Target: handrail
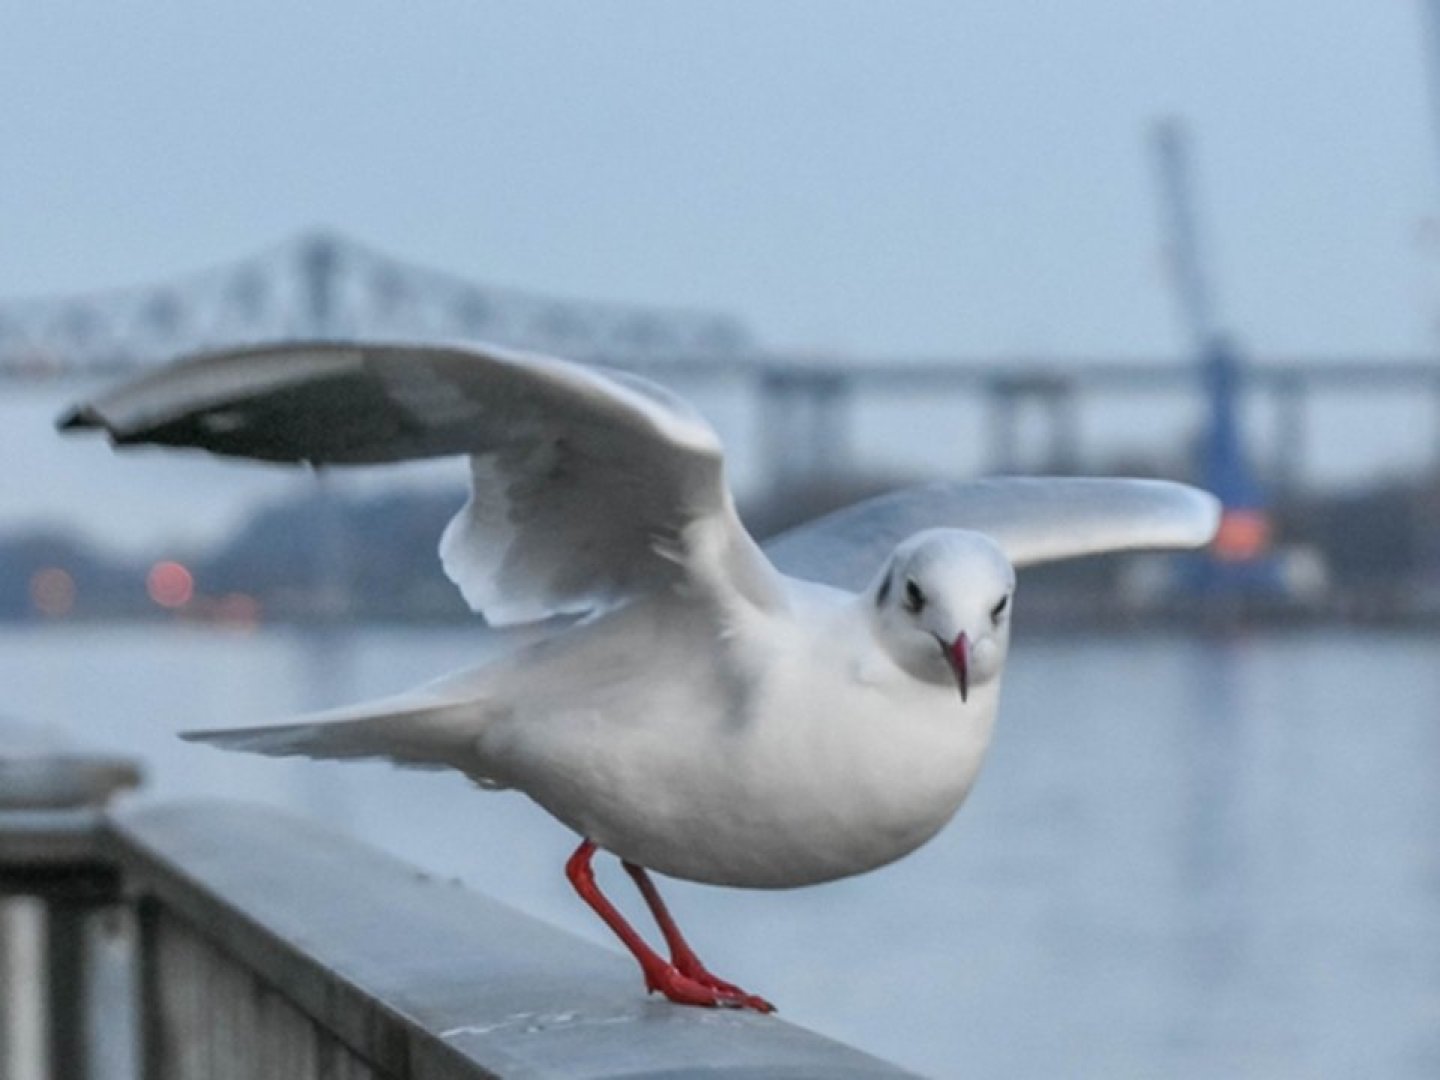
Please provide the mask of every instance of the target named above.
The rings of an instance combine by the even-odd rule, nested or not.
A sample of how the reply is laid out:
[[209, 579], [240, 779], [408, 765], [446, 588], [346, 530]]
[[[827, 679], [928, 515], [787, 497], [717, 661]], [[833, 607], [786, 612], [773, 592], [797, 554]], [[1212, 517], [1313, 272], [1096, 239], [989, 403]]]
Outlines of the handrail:
[[194, 802], [140, 807], [117, 812], [0, 812], [0, 884], [22, 882], [24, 867], [113, 873], [122, 902], [138, 914], [143, 1076], [172, 1080], [226, 1076], [305, 1080], [321, 1076], [456, 1080], [484, 1077], [898, 1077], [899, 1068], [770, 1016], [680, 1007], [645, 997], [629, 961], [465, 889], [425, 874], [396, 859], [272, 809], [233, 803]]

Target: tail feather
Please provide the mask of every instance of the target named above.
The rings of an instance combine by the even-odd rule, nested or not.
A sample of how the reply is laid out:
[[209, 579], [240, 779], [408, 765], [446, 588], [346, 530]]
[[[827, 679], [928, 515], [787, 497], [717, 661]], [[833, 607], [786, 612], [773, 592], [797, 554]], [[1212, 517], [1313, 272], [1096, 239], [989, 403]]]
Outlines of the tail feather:
[[474, 776], [479, 765], [476, 746], [485, 712], [483, 700], [450, 698], [423, 692], [326, 712], [286, 724], [181, 732], [181, 738], [233, 750], [279, 757], [296, 756], [327, 760], [384, 760], [409, 768], [430, 769], [457, 768]]

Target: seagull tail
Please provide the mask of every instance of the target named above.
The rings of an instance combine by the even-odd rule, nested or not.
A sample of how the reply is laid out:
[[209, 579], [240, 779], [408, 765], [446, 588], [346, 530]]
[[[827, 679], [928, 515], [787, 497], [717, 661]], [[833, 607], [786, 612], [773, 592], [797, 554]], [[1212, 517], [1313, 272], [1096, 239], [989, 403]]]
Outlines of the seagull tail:
[[329, 711], [279, 725], [185, 731], [180, 738], [227, 749], [278, 757], [293, 756], [324, 760], [384, 760], [406, 768], [429, 769], [456, 768], [485, 782], [477, 744], [487, 711], [484, 699], [444, 697], [424, 691]]

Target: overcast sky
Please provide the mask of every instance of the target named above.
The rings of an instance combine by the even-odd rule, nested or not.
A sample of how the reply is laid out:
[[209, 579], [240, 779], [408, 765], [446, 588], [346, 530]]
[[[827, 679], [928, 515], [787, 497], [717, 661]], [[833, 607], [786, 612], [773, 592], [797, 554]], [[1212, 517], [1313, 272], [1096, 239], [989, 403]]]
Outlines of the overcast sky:
[[1422, 250], [1417, 223], [1440, 209], [1418, 0], [1138, 0], [894, 3], [783, 2], [511, 3], [72, 3], [10, 4], [0, 36], [0, 297], [145, 281], [250, 252], [298, 230], [325, 223], [407, 256], [483, 279], [620, 299], [677, 301], [736, 310], [778, 344], [892, 351], [1155, 351], [1179, 345], [1160, 270], [1156, 201], [1142, 134], [1156, 115], [1177, 111], [1193, 121], [1223, 310], [1260, 350], [1415, 350], [1430, 345], [1436, 253]]
[[[1440, 193], [1419, 0], [1136, 0], [892, 3], [791, 2], [449, 3], [67, 3], [9, 4], [0, 28], [0, 297], [46, 295], [150, 281], [250, 253], [317, 224], [474, 279], [581, 296], [714, 307], [742, 315], [772, 345], [890, 353], [1178, 354], [1183, 345], [1165, 278], [1147, 126], [1167, 112], [1187, 116], [1196, 135], [1202, 205], [1223, 317], [1260, 353], [1421, 352], [1433, 348], [1440, 306]], [[7, 470], [0, 519], [46, 498]], [[10, 460], [33, 451], [11, 434], [0, 448]]]

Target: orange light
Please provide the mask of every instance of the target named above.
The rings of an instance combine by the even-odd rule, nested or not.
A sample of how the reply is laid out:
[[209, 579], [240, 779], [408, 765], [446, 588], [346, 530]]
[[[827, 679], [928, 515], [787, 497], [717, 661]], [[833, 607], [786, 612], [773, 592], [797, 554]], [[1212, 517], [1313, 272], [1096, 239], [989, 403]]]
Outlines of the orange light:
[[240, 629], [252, 629], [259, 623], [261, 611], [259, 602], [254, 596], [237, 592], [222, 596], [215, 604], [215, 615], [220, 621]]
[[147, 593], [156, 604], [167, 609], [178, 609], [189, 603], [194, 595], [194, 580], [189, 570], [179, 562], [163, 561], [154, 565], [149, 572], [146, 583]]
[[1225, 561], [1243, 561], [1260, 557], [1269, 546], [1271, 529], [1268, 517], [1262, 512], [1255, 510], [1226, 510], [1223, 514], [1213, 545], [1215, 557]]
[[76, 587], [72, 576], [65, 570], [55, 567], [47, 567], [36, 571], [31, 577], [29, 587], [30, 597], [35, 610], [48, 617], [63, 617], [72, 611], [76, 596]]

